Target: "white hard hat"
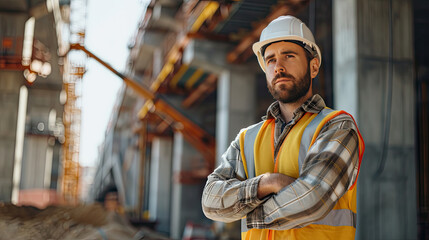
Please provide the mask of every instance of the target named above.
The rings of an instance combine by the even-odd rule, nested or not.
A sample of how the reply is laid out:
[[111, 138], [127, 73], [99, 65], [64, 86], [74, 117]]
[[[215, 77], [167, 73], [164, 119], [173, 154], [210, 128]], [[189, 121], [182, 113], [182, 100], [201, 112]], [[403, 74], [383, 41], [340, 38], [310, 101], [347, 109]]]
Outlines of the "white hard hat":
[[316, 44], [312, 33], [310, 30], [302, 21], [295, 17], [291, 16], [281, 16], [269, 23], [267, 27], [262, 31], [259, 42], [254, 43], [252, 48], [254, 52], [263, 71], [265, 72], [265, 64], [262, 53], [262, 48], [266, 45], [270, 43], [281, 41], [291, 41], [303, 43], [304, 48], [308, 51], [313, 54], [313, 56], [318, 58], [320, 67], [321, 63], [321, 53], [319, 48]]

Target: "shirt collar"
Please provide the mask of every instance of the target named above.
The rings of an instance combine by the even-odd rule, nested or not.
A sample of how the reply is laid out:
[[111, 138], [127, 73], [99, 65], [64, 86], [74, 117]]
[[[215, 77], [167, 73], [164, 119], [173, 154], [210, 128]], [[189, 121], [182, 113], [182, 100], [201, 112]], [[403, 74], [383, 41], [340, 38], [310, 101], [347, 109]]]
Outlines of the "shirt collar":
[[[326, 107], [326, 105], [323, 99], [320, 95], [316, 94], [315, 94], [304, 103], [297, 109], [295, 110], [294, 115], [294, 119], [299, 113], [303, 112], [318, 113]], [[280, 119], [283, 121], [281, 114], [279, 103], [278, 101], [272, 103], [269, 107], [267, 111], [267, 115], [263, 118], [266, 119], [270, 119], [274, 118], [276, 120]]]

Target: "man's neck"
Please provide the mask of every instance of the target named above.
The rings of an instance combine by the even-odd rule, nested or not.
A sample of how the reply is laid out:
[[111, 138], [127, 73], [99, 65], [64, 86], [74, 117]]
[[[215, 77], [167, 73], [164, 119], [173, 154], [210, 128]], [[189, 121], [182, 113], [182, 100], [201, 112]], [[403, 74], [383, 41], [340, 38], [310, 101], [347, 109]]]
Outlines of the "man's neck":
[[285, 103], [279, 102], [280, 112], [281, 110], [281, 115], [284, 121], [287, 123], [293, 119], [294, 114], [295, 110], [301, 106], [301, 104], [297, 103]]
[[301, 98], [297, 101], [292, 103], [283, 103], [279, 101], [279, 105], [281, 113], [281, 115], [284, 121], [287, 123], [292, 120], [294, 116], [294, 112], [312, 96], [312, 92], [311, 94], [307, 94]]

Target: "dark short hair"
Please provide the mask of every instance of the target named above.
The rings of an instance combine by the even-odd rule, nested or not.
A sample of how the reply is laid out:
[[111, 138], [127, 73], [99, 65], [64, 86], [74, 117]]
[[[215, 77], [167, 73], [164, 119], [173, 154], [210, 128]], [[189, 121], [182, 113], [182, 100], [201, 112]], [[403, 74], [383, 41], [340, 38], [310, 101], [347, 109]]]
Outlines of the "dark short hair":
[[316, 53], [312, 53], [308, 50], [308, 46], [306, 49], [306, 44], [301, 41], [293, 40], [279, 40], [281, 41], [277, 41], [269, 43], [261, 47], [261, 54], [264, 59], [264, 54], [266, 50], [266, 48], [270, 45], [274, 43], [281, 42], [291, 42], [296, 44], [302, 47], [305, 51], [306, 57], [309, 63], [313, 58], [314, 58], [317, 56], [317, 52], [314, 50], [312, 50]]

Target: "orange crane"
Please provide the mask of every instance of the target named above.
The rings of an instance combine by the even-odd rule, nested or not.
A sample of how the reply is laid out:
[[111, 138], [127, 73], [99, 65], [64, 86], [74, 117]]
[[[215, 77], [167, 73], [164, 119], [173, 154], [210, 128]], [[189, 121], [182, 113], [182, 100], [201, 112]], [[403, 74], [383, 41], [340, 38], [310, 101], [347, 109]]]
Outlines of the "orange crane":
[[168, 123], [179, 123], [172, 126], [174, 130], [181, 132], [186, 140], [192, 144], [203, 156], [207, 162], [210, 170], [214, 169], [215, 161], [215, 140], [213, 136], [208, 133], [203, 129], [185, 116], [160, 96], [140, 84], [136, 81], [122, 74], [88, 50], [80, 44], [70, 44], [70, 50], [80, 50], [84, 52], [89, 56], [101, 64], [123, 80], [126, 85], [132, 89], [139, 95], [147, 100], [152, 102], [153, 104], [151, 111], [157, 114]]

